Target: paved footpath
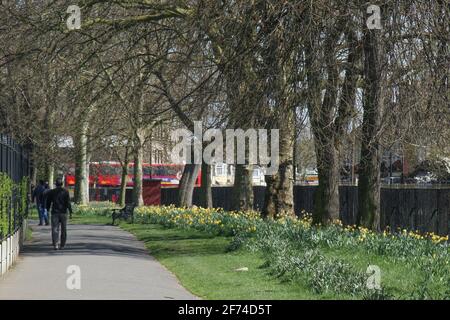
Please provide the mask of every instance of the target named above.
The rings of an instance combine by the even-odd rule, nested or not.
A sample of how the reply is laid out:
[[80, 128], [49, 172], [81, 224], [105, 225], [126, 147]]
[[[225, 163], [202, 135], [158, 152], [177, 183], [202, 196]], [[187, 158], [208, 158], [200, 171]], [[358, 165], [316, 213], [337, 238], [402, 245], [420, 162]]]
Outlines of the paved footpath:
[[[31, 222], [33, 233], [32, 240], [25, 245], [18, 261], [0, 281], [0, 300], [7, 299], [197, 299], [179, 284], [175, 276], [168, 271], [152, 257], [148, 254], [143, 243], [139, 241], [131, 234], [117, 227], [102, 225], [68, 225], [68, 240], [65, 249], [61, 251], [54, 251], [51, 245], [50, 226], [37, 226], [35, 222]], [[68, 290], [66, 283], [71, 274], [67, 273], [67, 268], [72, 265], [79, 266], [81, 275], [81, 289]]]

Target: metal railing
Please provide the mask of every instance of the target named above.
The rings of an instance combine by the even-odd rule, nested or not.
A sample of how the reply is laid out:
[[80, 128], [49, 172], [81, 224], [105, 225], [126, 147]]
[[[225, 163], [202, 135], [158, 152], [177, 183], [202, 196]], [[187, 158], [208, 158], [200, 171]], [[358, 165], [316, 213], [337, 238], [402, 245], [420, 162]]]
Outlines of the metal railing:
[[26, 148], [15, 142], [12, 138], [7, 135], [0, 133], [0, 172], [7, 173], [14, 182], [19, 182], [24, 176], [28, 176], [30, 171], [29, 152]]
[[0, 172], [7, 175], [13, 181], [13, 186], [8, 195], [0, 198], [0, 219], [7, 222], [0, 229], [0, 275], [3, 275], [13, 264], [16, 260], [18, 256], [25, 237], [26, 221], [29, 211], [29, 190], [28, 186], [21, 185], [23, 178], [29, 176], [30, 167], [28, 150], [17, 143], [10, 137], [4, 134], [0, 134]]
[[0, 242], [7, 238], [11, 235], [17, 232], [17, 230], [21, 228], [25, 219], [28, 217], [29, 211], [29, 204], [28, 195], [24, 195], [28, 197], [27, 198], [25, 205], [21, 205], [22, 194], [20, 194], [21, 190], [14, 188], [11, 195], [8, 199], [4, 199], [0, 200], [0, 214], [0, 218], [5, 218], [1, 216], [1, 215], [6, 214], [7, 227], [4, 231], [1, 227], [0, 230]]

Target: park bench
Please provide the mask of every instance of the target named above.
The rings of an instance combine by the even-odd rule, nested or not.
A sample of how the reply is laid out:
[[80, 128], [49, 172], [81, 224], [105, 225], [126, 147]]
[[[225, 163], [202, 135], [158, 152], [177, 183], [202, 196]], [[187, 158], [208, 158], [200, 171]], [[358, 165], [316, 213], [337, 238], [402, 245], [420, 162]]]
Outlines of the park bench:
[[117, 209], [112, 209], [112, 225], [115, 225], [115, 221], [119, 219], [123, 219], [127, 221], [131, 219], [131, 223], [134, 223], [134, 210], [136, 206], [135, 204], [129, 204], [124, 207], [125, 208]]

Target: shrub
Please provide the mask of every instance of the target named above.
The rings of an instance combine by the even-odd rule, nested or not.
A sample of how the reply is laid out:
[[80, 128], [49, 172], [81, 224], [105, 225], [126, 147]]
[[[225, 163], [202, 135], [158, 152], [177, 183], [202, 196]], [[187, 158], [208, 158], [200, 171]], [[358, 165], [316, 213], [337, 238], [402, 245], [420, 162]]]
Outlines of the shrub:
[[[7, 235], [11, 221], [8, 219], [17, 219], [14, 221], [21, 221], [25, 216], [28, 210], [28, 178], [24, 177], [19, 183], [15, 184], [9, 176], [4, 173], [0, 173], [0, 239]], [[15, 217], [11, 216], [15, 213]]]
[[12, 194], [13, 186], [13, 182], [6, 173], [0, 173], [0, 240], [8, 233], [9, 223], [9, 216], [8, 212], [10, 205]]

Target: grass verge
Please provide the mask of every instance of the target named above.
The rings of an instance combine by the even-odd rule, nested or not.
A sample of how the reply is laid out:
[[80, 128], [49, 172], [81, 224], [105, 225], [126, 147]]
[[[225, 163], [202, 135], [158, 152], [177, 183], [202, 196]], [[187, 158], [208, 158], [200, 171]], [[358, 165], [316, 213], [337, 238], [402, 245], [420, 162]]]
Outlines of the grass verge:
[[[178, 220], [165, 225], [142, 221], [136, 224], [120, 223], [120, 227], [134, 234], [139, 240], [143, 241], [152, 255], [177, 276], [183, 286], [199, 297], [207, 299], [358, 299], [362, 298], [427, 299], [443, 295], [443, 281], [434, 279], [434, 275], [447, 274], [430, 272], [433, 268], [421, 262], [439, 261], [420, 254], [405, 260], [395, 254], [376, 254], [377, 250], [357, 245], [330, 246], [324, 241], [306, 238], [301, 241], [286, 241], [286, 236], [277, 228], [272, 236], [268, 232], [257, 233], [255, 240], [261, 248], [253, 251], [250, 246], [239, 245], [232, 251], [228, 250], [236, 238], [191, 228], [189, 220], [184, 228], [177, 227]], [[381, 270], [381, 280], [384, 292], [382, 296], [366, 295], [363, 290], [353, 291], [354, 286], [365, 285], [366, 273], [368, 265], [377, 265]], [[111, 222], [109, 217], [96, 214], [74, 215], [71, 223], [90, 224], [106, 224]], [[208, 228], [207, 224], [200, 219], [198, 226]], [[248, 271], [235, 271], [240, 268], [248, 268]], [[396, 243], [400, 240], [390, 240], [388, 244]], [[409, 248], [413, 255], [418, 250]], [[359, 280], [347, 282], [347, 280], [359, 278]], [[313, 237], [321, 234], [312, 232]], [[298, 237], [296, 232], [293, 237]]]
[[[176, 275], [182, 285], [192, 293], [204, 299], [332, 299], [345, 298], [345, 296], [331, 295], [319, 295], [311, 292], [299, 283], [286, 282], [271, 276], [266, 269], [262, 267], [264, 261], [256, 254], [243, 250], [227, 252], [231, 237], [214, 236], [195, 230], [185, 230], [174, 228], [167, 228], [163, 226], [154, 224], [130, 224], [121, 222], [119, 226], [135, 235], [139, 240], [143, 241], [151, 254], [170, 271]], [[105, 216], [91, 215], [79, 215], [75, 214], [70, 221], [71, 224], [111, 224], [111, 219]], [[249, 271], [235, 271], [236, 269], [247, 267]]]

